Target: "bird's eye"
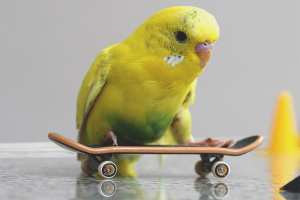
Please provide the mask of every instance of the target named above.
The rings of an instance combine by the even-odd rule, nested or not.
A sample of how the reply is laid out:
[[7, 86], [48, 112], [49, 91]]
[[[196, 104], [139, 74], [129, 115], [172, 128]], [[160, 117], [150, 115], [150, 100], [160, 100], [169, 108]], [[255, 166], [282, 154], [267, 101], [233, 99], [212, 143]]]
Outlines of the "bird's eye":
[[187, 40], [187, 36], [184, 32], [180, 31], [179, 31], [175, 33], [175, 37], [176, 39], [179, 43], [183, 43]]

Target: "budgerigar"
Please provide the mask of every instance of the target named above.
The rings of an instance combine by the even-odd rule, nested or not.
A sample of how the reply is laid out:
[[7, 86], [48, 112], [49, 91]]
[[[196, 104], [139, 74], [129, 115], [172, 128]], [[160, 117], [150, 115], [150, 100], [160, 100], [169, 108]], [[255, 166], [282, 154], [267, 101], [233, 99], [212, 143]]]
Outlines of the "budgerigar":
[[[115, 144], [122, 145], [139, 145], [152, 143], [163, 144], [171, 143], [184, 144], [194, 142], [191, 133], [191, 119], [188, 107], [195, 97], [196, 78], [202, 73], [210, 58], [212, 49], [219, 36], [219, 27], [213, 15], [199, 8], [187, 6], [179, 6], [165, 9], [156, 13], [148, 19], [125, 40], [117, 44], [112, 45], [101, 51], [88, 71], [82, 83], [77, 100], [77, 127], [79, 131], [78, 142], [87, 145]], [[134, 155], [120, 155], [112, 160], [117, 164], [119, 172], [126, 176], [135, 176], [134, 172], [128, 171], [139, 157]], [[83, 155], [78, 157], [82, 159]]]

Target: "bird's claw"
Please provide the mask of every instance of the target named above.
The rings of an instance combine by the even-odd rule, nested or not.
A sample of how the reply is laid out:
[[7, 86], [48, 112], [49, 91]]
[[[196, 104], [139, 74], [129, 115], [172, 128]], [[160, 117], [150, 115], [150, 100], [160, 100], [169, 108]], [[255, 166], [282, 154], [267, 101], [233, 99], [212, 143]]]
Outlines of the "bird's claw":
[[209, 137], [211, 138], [207, 138], [207, 139], [196, 142], [190, 141], [189, 140], [188, 145], [200, 146], [215, 147], [231, 147], [235, 145], [236, 144], [236, 140], [234, 139], [226, 141], [217, 139], [218, 138]]
[[104, 138], [104, 143], [108, 145], [114, 146], [118, 146], [117, 141], [117, 137], [111, 130], [106, 136], [105, 140]]
[[[117, 141], [117, 137], [111, 130], [106, 136], [105, 140], [104, 138], [104, 143], [108, 145], [114, 146], [118, 146]], [[120, 156], [118, 154], [114, 154], [114, 157], [117, 158]]]

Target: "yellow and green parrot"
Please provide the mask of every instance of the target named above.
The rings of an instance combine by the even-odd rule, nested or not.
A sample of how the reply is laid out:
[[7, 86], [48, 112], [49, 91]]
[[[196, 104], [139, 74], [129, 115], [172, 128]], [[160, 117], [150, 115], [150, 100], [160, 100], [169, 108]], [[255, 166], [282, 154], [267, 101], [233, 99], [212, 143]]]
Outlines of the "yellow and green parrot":
[[[117, 44], [112, 45], [101, 51], [86, 74], [78, 94], [77, 105], [77, 126], [79, 130], [78, 141], [86, 145], [110, 145], [114, 144], [123, 145], [166, 144], [201, 144], [193, 142], [193, 138], [191, 134], [191, 117], [188, 108], [190, 103], [194, 101], [197, 77], [202, 73], [210, 58], [212, 49], [219, 36], [219, 27], [213, 15], [197, 7], [185, 6], [178, 6], [165, 9], [156, 13], [148, 19], [125, 40]], [[118, 165], [118, 172], [126, 176], [136, 176], [130, 169], [136, 162], [140, 156], [134, 155], [120, 155], [113, 160]], [[84, 155], [79, 155], [78, 159], [83, 160]]]

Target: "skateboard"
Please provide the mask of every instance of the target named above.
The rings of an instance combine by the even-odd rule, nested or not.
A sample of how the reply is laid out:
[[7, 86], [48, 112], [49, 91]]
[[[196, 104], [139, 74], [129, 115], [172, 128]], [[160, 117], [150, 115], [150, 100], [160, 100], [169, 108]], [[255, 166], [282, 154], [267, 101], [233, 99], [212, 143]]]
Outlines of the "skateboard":
[[[207, 176], [211, 172], [216, 178], [224, 178], [228, 176], [230, 172], [230, 168], [228, 164], [222, 160], [225, 155], [232, 156], [237, 156], [245, 154], [259, 146], [263, 141], [263, 136], [259, 135], [256, 135], [239, 140], [234, 146], [228, 148], [226, 147], [211, 147], [201, 146], [179, 145], [154, 145], [132, 146], [104, 146], [98, 145], [88, 146], [81, 144], [55, 133], [50, 132], [48, 136], [50, 140], [65, 149], [78, 153], [87, 154], [90, 159], [83, 160], [81, 167], [83, 172], [88, 175], [92, 175], [98, 171], [101, 176], [105, 178], [111, 178], [115, 176], [117, 172], [117, 167], [111, 160], [113, 154], [196, 154], [200, 155], [201, 159], [195, 166], [195, 170], [197, 174], [203, 177]], [[98, 159], [99, 156], [102, 160]]]

